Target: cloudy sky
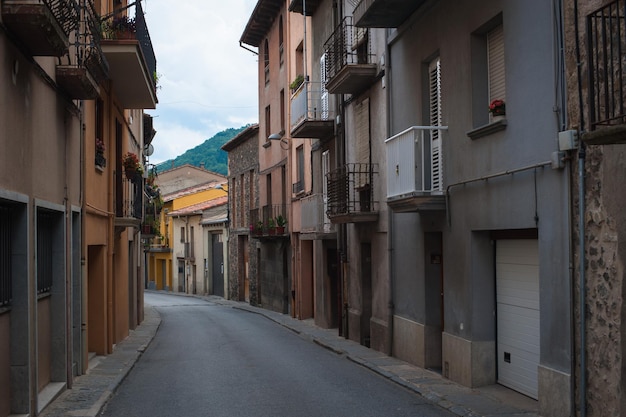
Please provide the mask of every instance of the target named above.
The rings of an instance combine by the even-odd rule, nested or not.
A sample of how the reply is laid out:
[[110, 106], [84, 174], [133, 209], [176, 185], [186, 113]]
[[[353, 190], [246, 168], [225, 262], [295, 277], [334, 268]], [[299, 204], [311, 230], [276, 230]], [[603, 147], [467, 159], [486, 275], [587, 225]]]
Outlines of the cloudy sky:
[[156, 110], [147, 110], [154, 118], [154, 126], [157, 132], [153, 143], [155, 150], [149, 162], [156, 164], [179, 155], [225, 129], [241, 127], [247, 123], [258, 123], [257, 74], [257, 56], [239, 46], [239, 40], [257, 0], [177, 0], [143, 0], [142, 4], [156, 56], [159, 79], [158, 103]]

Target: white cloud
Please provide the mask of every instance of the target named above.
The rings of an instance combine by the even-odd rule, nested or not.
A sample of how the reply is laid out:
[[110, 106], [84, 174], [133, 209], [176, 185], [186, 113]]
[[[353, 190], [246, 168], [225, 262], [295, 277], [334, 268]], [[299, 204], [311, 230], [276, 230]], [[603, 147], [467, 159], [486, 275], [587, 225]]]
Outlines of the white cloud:
[[157, 60], [157, 72], [160, 76], [157, 109], [147, 111], [154, 117], [154, 126], [157, 131], [154, 141], [155, 152], [150, 160], [155, 163], [172, 158], [197, 145], [222, 130], [258, 122], [257, 87], [257, 56], [239, 46], [239, 40], [257, 0], [231, 0], [227, 2], [198, 0], [182, 0], [174, 3], [168, 0], [146, 0], [143, 5], [150, 34]]

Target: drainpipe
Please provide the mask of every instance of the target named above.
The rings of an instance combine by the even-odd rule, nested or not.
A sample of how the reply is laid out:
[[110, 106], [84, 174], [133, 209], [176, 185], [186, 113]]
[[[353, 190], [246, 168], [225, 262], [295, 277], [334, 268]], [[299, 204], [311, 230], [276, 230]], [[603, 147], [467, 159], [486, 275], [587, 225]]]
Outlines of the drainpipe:
[[84, 374], [87, 369], [88, 354], [87, 323], [87, 302], [88, 296], [87, 292], [86, 247], [86, 210], [84, 198], [85, 190], [85, 177], [86, 173], [84, 149], [85, 134], [84, 117], [84, 102], [81, 102], [80, 121], [80, 171], [79, 201], [81, 212], [81, 239], [80, 243], [81, 247], [81, 285], [80, 289], [81, 297], [81, 302], [80, 307], [81, 313], [80, 317], [81, 323], [80, 340], [80, 350], [81, 354], [79, 370], [80, 374]]
[[[579, 218], [579, 281], [580, 303], [580, 385], [580, 417], [586, 417], [586, 331], [585, 327], [586, 305], [586, 294], [585, 283], [586, 279], [585, 270], [585, 231], [584, 227], [585, 203], [585, 194], [584, 190], [585, 184], [585, 166], [586, 152], [584, 143], [580, 141], [578, 156]], [[582, 89], [582, 77], [578, 7], [578, 0], [574, 0], [573, 6], [575, 30], [577, 72], [580, 132], [584, 132], [584, 113]]]

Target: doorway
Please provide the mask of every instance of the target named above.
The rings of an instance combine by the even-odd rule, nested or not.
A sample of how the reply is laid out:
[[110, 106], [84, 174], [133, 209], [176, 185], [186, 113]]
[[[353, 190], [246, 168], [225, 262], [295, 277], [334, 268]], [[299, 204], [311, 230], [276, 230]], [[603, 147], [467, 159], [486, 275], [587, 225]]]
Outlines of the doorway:
[[444, 294], [443, 261], [442, 232], [430, 232], [424, 234], [424, 262], [425, 290], [426, 294], [425, 299], [426, 312], [425, 321], [425, 367], [434, 371], [442, 373], [442, 340], [444, 328]]
[[370, 331], [370, 322], [372, 315], [372, 275], [371, 252], [371, 243], [361, 243], [361, 273], [362, 307], [360, 327], [361, 338], [360, 342], [362, 346], [370, 347], [371, 334]]

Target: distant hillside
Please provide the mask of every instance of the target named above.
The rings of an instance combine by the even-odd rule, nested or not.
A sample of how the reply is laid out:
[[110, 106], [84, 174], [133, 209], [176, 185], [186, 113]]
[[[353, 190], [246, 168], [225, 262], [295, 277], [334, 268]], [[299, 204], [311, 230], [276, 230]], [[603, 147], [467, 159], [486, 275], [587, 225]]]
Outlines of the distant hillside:
[[225, 144], [249, 126], [244, 126], [239, 128], [230, 128], [218, 133], [203, 143], [174, 158], [157, 165], [158, 172], [162, 172], [166, 170], [186, 164], [200, 167], [204, 162], [204, 168], [210, 171], [218, 173], [226, 176], [228, 173], [228, 167], [227, 162], [228, 158], [228, 154], [220, 148]]

